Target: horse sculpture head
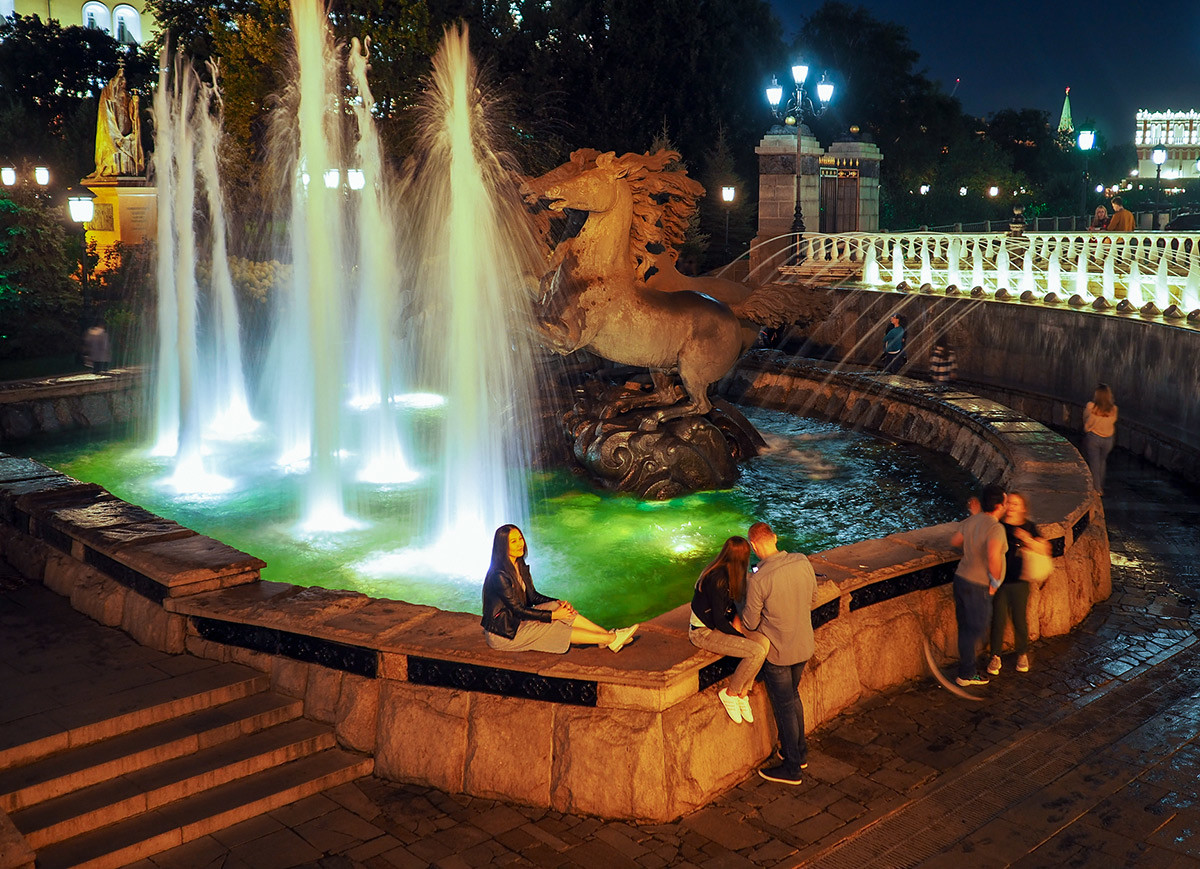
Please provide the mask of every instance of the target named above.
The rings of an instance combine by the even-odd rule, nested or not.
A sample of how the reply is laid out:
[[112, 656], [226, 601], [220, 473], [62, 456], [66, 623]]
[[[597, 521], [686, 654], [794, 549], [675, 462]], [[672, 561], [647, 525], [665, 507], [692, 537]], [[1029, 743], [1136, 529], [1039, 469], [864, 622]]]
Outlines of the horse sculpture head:
[[554, 212], [569, 208], [595, 213], [609, 212], [627, 200], [632, 202], [632, 195], [628, 183], [623, 180], [628, 176], [631, 166], [623, 159], [617, 160], [613, 151], [596, 155], [592, 166], [581, 165], [578, 172], [546, 187], [542, 193], [541, 198], [548, 201], [547, 207]]
[[[589, 222], [581, 234], [587, 243], [588, 235], [609, 230], [604, 224], [614, 224], [618, 215], [623, 222], [627, 211], [619, 206], [628, 200], [631, 204], [628, 230], [621, 228], [621, 239], [626, 249], [620, 253], [642, 280], [653, 264], [648, 248], [675, 249], [682, 245], [691, 217], [704, 190], [679, 164], [680, 155], [674, 151], [662, 150], [652, 155], [630, 153], [617, 157], [613, 151], [604, 153], [591, 149], [580, 149], [571, 154], [570, 161], [522, 185], [522, 194], [530, 205], [541, 203], [554, 212], [573, 209], [589, 213]], [[552, 260], [562, 260], [566, 248], [579, 248], [575, 239], [567, 239], [552, 255]]]

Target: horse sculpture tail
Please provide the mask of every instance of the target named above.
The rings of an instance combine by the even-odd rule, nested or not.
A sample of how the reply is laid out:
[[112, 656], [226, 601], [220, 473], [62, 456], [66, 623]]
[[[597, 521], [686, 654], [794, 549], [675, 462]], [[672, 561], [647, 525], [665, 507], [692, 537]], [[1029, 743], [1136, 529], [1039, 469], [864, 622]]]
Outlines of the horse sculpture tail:
[[756, 289], [746, 298], [731, 308], [738, 317], [771, 328], [780, 328], [796, 322], [804, 311], [802, 300], [788, 288], [772, 285], [766, 285]]

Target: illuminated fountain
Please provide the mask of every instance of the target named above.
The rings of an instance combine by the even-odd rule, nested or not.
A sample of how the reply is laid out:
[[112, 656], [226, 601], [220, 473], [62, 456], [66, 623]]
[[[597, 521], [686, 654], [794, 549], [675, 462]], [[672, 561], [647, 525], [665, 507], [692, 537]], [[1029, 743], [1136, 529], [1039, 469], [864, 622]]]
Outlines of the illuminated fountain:
[[44, 447], [37, 456], [71, 475], [103, 484], [117, 496], [267, 560], [266, 579], [358, 591], [453, 610], [476, 611], [494, 527], [509, 521], [525, 525], [539, 582], [607, 622], [628, 623], [657, 615], [687, 599], [695, 576], [724, 540], [759, 518], [773, 523], [787, 544], [808, 551], [940, 522], [955, 517], [971, 480], [955, 466], [837, 426], [770, 411], [746, 410], [772, 447], [746, 465], [731, 489], [654, 502], [596, 492], [564, 467], [529, 468], [546, 379], [532, 341], [529, 277], [546, 266], [520, 195], [487, 143], [485, 120], [464, 33], [449, 33], [436, 59], [423, 107], [427, 121], [417, 146], [416, 170], [397, 180], [384, 171], [366, 74], [367, 47], [353, 42], [348, 53], [349, 98], [327, 88], [341, 77], [323, 17], [311, 6], [293, 6], [300, 68], [294, 91], [283, 94], [269, 162], [289, 218], [286, 244], [278, 251], [271, 337], [261, 347], [242, 336], [245, 375], [235, 363], [238, 346], [223, 214], [215, 168], [220, 127], [217, 94], [183, 71], [162, 82], [156, 107], [161, 218], [154, 450], [133, 449], [131, 442]]
[[[530, 427], [513, 408], [529, 409], [534, 364], [525, 331], [512, 321], [525, 299], [521, 244], [533, 245], [533, 237], [517, 238], [498, 198], [500, 162], [489, 153], [465, 31], [447, 33], [431, 76], [421, 168], [399, 183], [386, 176], [372, 113], [366, 47], [355, 40], [348, 55], [354, 125], [338, 110], [342, 74], [321, 3], [291, 4], [296, 46], [296, 85], [281, 98], [292, 110], [274, 132], [270, 171], [278, 173], [288, 198], [290, 277], [276, 301], [276, 327], [257, 390], [261, 428], [252, 419], [245, 385], [217, 161], [220, 127], [219, 96], [181, 64], [172, 77], [163, 71], [156, 107], [160, 197], [171, 206], [160, 209], [160, 285], [155, 454], [172, 458], [171, 486], [182, 494], [207, 495], [245, 485], [230, 477], [234, 465], [221, 443], [254, 433], [254, 444], [269, 436], [275, 464], [300, 479], [297, 533], [318, 537], [359, 528], [371, 520], [346, 501], [359, 482], [403, 488], [419, 477], [411, 459], [410, 405], [445, 402], [436, 467], [420, 471], [440, 479], [434, 504], [411, 508], [413, 515], [437, 515], [437, 526], [421, 533], [486, 545], [496, 525], [525, 519]], [[196, 280], [201, 260], [209, 280]], [[426, 398], [409, 395], [416, 383]], [[208, 218], [198, 229], [196, 212]]]

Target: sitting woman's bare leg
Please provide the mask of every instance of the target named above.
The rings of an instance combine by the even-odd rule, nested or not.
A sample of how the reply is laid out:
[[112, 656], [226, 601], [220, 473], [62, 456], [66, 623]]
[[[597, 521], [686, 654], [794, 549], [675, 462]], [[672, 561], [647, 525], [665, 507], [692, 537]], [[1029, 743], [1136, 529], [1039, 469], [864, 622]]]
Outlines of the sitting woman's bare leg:
[[585, 644], [608, 645], [615, 639], [615, 632], [602, 629], [587, 623], [591, 627], [580, 626], [579, 621], [587, 621], [577, 617], [571, 628], [571, 643], [581, 645]]

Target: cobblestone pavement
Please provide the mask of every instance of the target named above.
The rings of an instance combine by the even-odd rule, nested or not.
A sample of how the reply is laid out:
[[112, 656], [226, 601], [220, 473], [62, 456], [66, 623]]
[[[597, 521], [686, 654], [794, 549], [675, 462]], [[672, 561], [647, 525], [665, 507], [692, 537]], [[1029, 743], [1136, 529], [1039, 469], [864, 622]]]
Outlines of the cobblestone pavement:
[[330, 867], [471, 867], [491, 865], [562, 867], [922, 866], [927, 867], [1200, 866], [1200, 644], [1195, 644], [1200, 612], [1200, 493], [1123, 453], [1112, 456], [1106, 500], [1115, 590], [1072, 634], [1035, 644], [1032, 673], [1016, 674], [1010, 657], [979, 703], [962, 700], [928, 680], [868, 699], [810, 736], [810, 765], [803, 785], [791, 789], [752, 776], [709, 806], [673, 824], [647, 825], [606, 821], [369, 779], [339, 787], [137, 864], [138, 869]]

